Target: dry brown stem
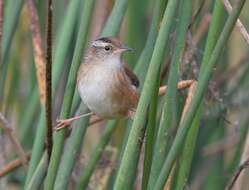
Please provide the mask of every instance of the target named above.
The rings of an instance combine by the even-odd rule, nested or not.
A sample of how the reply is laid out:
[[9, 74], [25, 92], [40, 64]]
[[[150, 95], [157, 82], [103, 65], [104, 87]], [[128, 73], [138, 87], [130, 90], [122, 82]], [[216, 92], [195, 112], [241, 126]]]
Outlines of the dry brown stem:
[[[179, 82], [178, 81], [177, 88], [179, 90], [185, 89], [191, 86], [195, 81], [193, 80], [184, 80]], [[162, 86], [159, 88], [159, 92], [158, 94], [159, 96], [163, 96], [166, 92], [167, 88], [167, 86]]]
[[9, 138], [13, 145], [16, 150], [17, 154], [20, 158], [23, 166], [25, 169], [26, 170], [28, 169], [26, 156], [24, 151], [21, 145], [17, 139], [17, 138], [13, 132], [11, 128], [10, 124], [4, 116], [0, 113], [0, 126], [4, 131]]
[[[22, 161], [19, 157], [18, 159], [16, 159], [7, 164], [1, 169], [0, 174], [0, 178], [17, 169], [22, 165]], [[26, 160], [29, 161], [30, 159], [31, 155], [32, 154], [28, 153], [24, 156], [26, 156]]]
[[232, 190], [233, 187], [238, 178], [243, 170], [249, 167], [249, 158], [247, 158], [239, 167], [233, 176], [231, 180], [231, 181], [226, 188], [226, 190]]
[[52, 116], [52, 28], [53, 24], [52, 22], [53, 18], [52, 1], [53, 0], [48, 0], [47, 9], [47, 18], [46, 37], [46, 95], [45, 99], [46, 119], [46, 129], [47, 127], [46, 135], [47, 147], [48, 157], [50, 160], [51, 153], [52, 155], [53, 139], [53, 135]]
[[207, 31], [208, 30], [211, 19], [211, 15], [210, 14], [206, 14], [202, 19], [198, 28], [197, 28], [196, 32], [193, 37], [192, 42], [195, 47], [202, 38]]
[[29, 10], [30, 16], [30, 28], [32, 35], [32, 42], [34, 50], [34, 56], [35, 60], [36, 72], [39, 90], [40, 96], [40, 101], [43, 105], [45, 102], [45, 77], [45, 63], [44, 54], [41, 35], [39, 23], [38, 14], [33, 0], [27, 0], [27, 5]]
[[3, 29], [3, 23], [4, 9], [4, 1], [2, 0], [0, 0], [0, 68], [2, 64], [2, 54], [1, 56], [2, 50], [2, 43]]
[[[244, 39], [249, 46], [249, 35], [246, 29], [240, 19], [237, 19], [236, 25], [239, 31]], [[228, 0], [224, 0], [222, 1], [225, 8], [229, 14], [231, 13], [232, 9], [232, 7], [229, 1]]]

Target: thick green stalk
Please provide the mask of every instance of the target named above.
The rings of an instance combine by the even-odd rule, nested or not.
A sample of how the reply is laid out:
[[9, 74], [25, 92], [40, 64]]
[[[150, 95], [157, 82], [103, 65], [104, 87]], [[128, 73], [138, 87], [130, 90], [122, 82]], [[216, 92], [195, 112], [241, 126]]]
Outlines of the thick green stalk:
[[[217, 176], [225, 176], [225, 166], [224, 162], [225, 162], [224, 154], [223, 150], [215, 155], [215, 160], [212, 166], [209, 170], [208, 175], [204, 183], [204, 187], [203, 190], [216, 189], [225, 189], [225, 177], [220, 177], [217, 181]], [[226, 128], [225, 123], [227, 122], [220, 116], [224, 114], [225, 115], [226, 110], [222, 113], [219, 114], [221, 115], [217, 115], [217, 118], [210, 120], [209, 124], [213, 132], [211, 133], [207, 143], [209, 144], [220, 140], [225, 138], [225, 137], [224, 133]], [[217, 127], [212, 127], [215, 126]]]
[[168, 81], [167, 90], [165, 97], [165, 103], [162, 114], [157, 136], [153, 157], [151, 172], [149, 183], [149, 189], [153, 189], [155, 183], [160, 173], [160, 170], [163, 164], [165, 157], [170, 137], [170, 132], [172, 128], [176, 126], [176, 105], [177, 85], [179, 74], [179, 66], [181, 62], [185, 43], [185, 39], [192, 12], [192, 5], [191, 1], [181, 1], [180, 6], [179, 14], [180, 18], [177, 29], [176, 36], [177, 34], [176, 43], [176, 47], [173, 55], [172, 62], [170, 68]]
[[33, 190], [40, 189], [41, 184], [45, 177], [47, 169], [48, 161], [48, 157], [46, 153], [45, 153], [42, 158], [33, 175], [27, 187], [23, 189], [28, 190]]
[[[179, 160], [179, 168], [178, 175], [176, 178], [176, 185], [174, 189], [182, 189], [184, 186], [188, 177], [191, 164], [195, 145], [199, 128], [199, 126], [202, 108], [202, 104], [201, 104], [197, 112], [194, 120], [186, 138], [186, 139], [182, 154]], [[216, 0], [214, 7], [212, 18], [212, 20], [208, 34], [206, 45], [202, 61], [200, 75], [201, 75], [205, 68], [207, 64], [212, 53], [212, 51], [217, 41], [219, 32], [222, 27], [223, 13], [223, 8], [222, 3], [218, 0]]]
[[217, 63], [219, 57], [222, 52], [223, 48], [229, 37], [236, 21], [243, 6], [246, 0], [241, 0], [236, 3], [231, 13], [219, 38], [211, 57], [202, 74], [199, 78], [198, 83], [197, 89], [194, 98], [193, 96], [193, 101], [190, 106], [189, 110], [181, 123], [174, 142], [167, 157], [165, 161], [159, 177], [157, 181], [154, 189], [159, 190], [163, 189], [163, 187], [169, 175], [170, 171], [177, 156], [181, 148], [182, 144], [189, 129], [191, 125], [199, 106], [208, 87], [208, 83], [210, 79], [212, 74], [213, 68]]
[[[88, 125], [89, 117], [87, 117], [79, 120], [74, 123], [73, 122], [72, 128], [73, 130], [67, 142], [68, 142], [66, 150], [62, 157], [61, 162], [55, 182], [54, 190], [57, 190], [68, 189], [68, 185], [70, 181], [73, 168], [74, 167], [76, 158], [80, 150], [86, 130]], [[80, 108], [76, 113], [76, 115], [79, 115], [88, 111], [87, 107], [82, 103], [80, 106]], [[85, 174], [85, 169], [84, 172]]]
[[126, 11], [128, 4], [128, 0], [116, 0], [112, 10], [111, 14], [108, 18], [108, 19], [102, 32], [102, 36], [116, 36], [118, 33], [120, 29], [121, 24], [123, 19], [124, 14]]
[[39, 100], [38, 89], [39, 88], [35, 87], [30, 95], [30, 97], [27, 102], [26, 109], [30, 111], [28, 112], [23, 113], [23, 115], [21, 119], [20, 126], [20, 133], [19, 138], [21, 142], [25, 144], [27, 139], [26, 138], [29, 133], [32, 121], [34, 121], [34, 118], [37, 116], [34, 114], [38, 113], [35, 111], [38, 110], [39, 104]]
[[[68, 8], [68, 10], [65, 17], [65, 21], [61, 29], [60, 35], [59, 36], [57, 45], [55, 49], [55, 55], [52, 74], [52, 88], [53, 98], [55, 93], [55, 89], [58, 84], [59, 75], [62, 69], [63, 64], [69, 47], [71, 37], [72, 39], [73, 29], [76, 22], [76, 18], [78, 10], [78, 4], [81, 0], [76, 0], [71, 2]], [[28, 172], [25, 184], [25, 188], [29, 182], [30, 178], [33, 174], [34, 171], [37, 166], [42, 155], [45, 139], [44, 141], [45, 133], [45, 123], [44, 108], [41, 108], [40, 120], [39, 121], [34, 144], [32, 150], [32, 154]]]
[[[236, 147], [236, 152], [234, 155], [234, 156], [233, 160], [228, 169], [227, 168], [228, 173], [232, 173], [238, 166], [240, 162], [241, 156], [242, 156], [241, 153], [243, 150], [244, 145], [246, 141], [246, 137], [248, 132], [249, 124], [248, 126], [249, 120], [249, 118], [247, 118], [243, 123], [240, 128], [240, 135], [239, 139], [240, 139], [239, 143]], [[249, 61], [246, 61], [243, 70], [244, 70], [239, 79], [238, 80], [237, 84], [240, 84], [240, 89], [243, 88], [248, 89], [249, 71]], [[236, 88], [238, 87], [233, 87], [235, 88], [232, 88], [228, 95], [229, 100], [233, 96], [237, 95], [238, 91], [240, 94], [240, 91]], [[222, 107], [223, 108], [218, 111], [221, 112], [226, 108]], [[232, 95], [230, 95], [231, 93]]]
[[203, 73], [210, 59], [210, 57], [212, 53], [218, 38], [222, 25], [224, 10], [222, 3], [218, 0], [216, 0], [215, 3], [213, 12], [212, 16], [212, 20], [210, 26], [210, 28], [208, 34], [207, 40], [203, 57], [200, 70], [200, 76]]
[[4, 37], [2, 43], [2, 62], [3, 60], [1, 67], [5, 64], [7, 64], [7, 59], [8, 53], [10, 49], [11, 43], [15, 30], [17, 26], [18, 21], [20, 17], [20, 13], [23, 5], [24, 0], [8, 0], [10, 1], [6, 1], [6, 9], [4, 12], [4, 18], [8, 18], [9, 19], [5, 19], [3, 23], [3, 29]]
[[162, 9], [162, 0], [158, 0], [155, 2], [155, 6], [153, 12], [153, 16], [151, 24], [150, 29], [146, 42], [145, 46], [141, 54], [137, 64], [135, 66], [134, 71], [140, 80], [140, 89], [142, 89], [144, 81], [149, 65], [151, 57], [153, 53], [154, 47], [156, 40], [158, 32], [158, 27], [161, 16], [161, 12], [164, 11], [164, 5]]
[[82, 174], [77, 185], [76, 190], [79, 190], [86, 189], [91, 176], [93, 172], [97, 165], [98, 160], [101, 158], [102, 153], [109, 142], [111, 136], [113, 132], [116, 127], [116, 122], [114, 121], [112, 121], [112, 123], [106, 127], [100, 140], [100, 141], [93, 150], [94, 150], [91, 154], [89, 158], [90, 158], [89, 162], [84, 169]]
[[52, 89], [53, 97], [55, 96], [56, 88], [58, 84], [65, 60], [68, 53], [73, 36], [74, 27], [76, 23], [78, 14], [80, 9], [79, 5], [82, 0], [73, 0], [75, 1], [71, 1], [69, 5], [68, 10], [65, 16], [65, 21], [61, 28], [59, 37], [57, 41], [54, 53], [53, 60], [52, 81]]
[[146, 190], [148, 185], [152, 162], [153, 154], [154, 140], [155, 142], [154, 138], [156, 130], [157, 120], [157, 111], [158, 95], [158, 91], [160, 83], [160, 74], [158, 74], [157, 84], [153, 90], [153, 95], [151, 103], [149, 109], [148, 123], [146, 131], [145, 149], [144, 156], [144, 165], [143, 172], [142, 185], [142, 189]]
[[125, 148], [124, 154], [122, 158], [120, 167], [117, 176], [114, 187], [117, 190], [126, 189], [127, 185], [128, 185], [126, 179], [129, 175], [130, 171], [134, 169], [133, 162], [136, 157], [137, 152], [140, 144], [140, 136], [143, 131], [145, 122], [147, 109], [150, 101], [152, 97], [152, 90], [156, 84], [156, 79], [158, 74], [160, 70], [161, 63], [164, 56], [164, 52], [169, 35], [170, 31], [171, 23], [172, 25], [174, 13], [177, 6], [178, 1], [172, 0], [169, 1], [162, 21], [161, 26], [158, 37], [156, 41], [155, 48], [152, 57], [148, 72], [147, 73], [145, 81], [144, 86], [140, 99], [137, 109], [133, 124], [128, 138], [127, 144]]
[[[70, 70], [67, 84], [66, 89], [63, 100], [62, 108], [60, 116], [60, 118], [68, 118], [70, 115], [71, 107], [75, 88], [77, 72], [79, 67], [84, 50], [85, 45], [87, 41], [87, 36], [91, 18], [93, 11], [95, 0], [85, 0], [83, 6], [83, 8], [81, 18], [81, 22], [78, 34], [75, 51], [73, 58], [72, 63]], [[49, 164], [48, 173], [46, 177], [45, 184], [45, 189], [48, 190], [53, 189], [54, 183], [56, 176], [58, 167], [60, 162], [60, 158], [63, 150], [66, 130], [62, 129], [54, 135], [54, 144], [52, 152], [51, 159]]]
[[37, 125], [37, 132], [36, 130], [35, 140], [32, 149], [31, 159], [29, 163], [29, 166], [27, 176], [25, 182], [24, 190], [25, 189], [26, 189], [35, 170], [38, 165], [43, 153], [44, 148], [45, 136], [45, 130], [46, 132], [45, 123], [45, 107], [43, 106], [41, 106], [40, 117], [39, 121]]
[[[134, 71], [138, 77], [140, 81], [140, 84], [139, 89], [142, 89], [144, 82], [144, 78], [145, 78], [153, 51], [157, 35], [158, 31], [158, 26], [161, 16], [161, 9], [162, 11], [164, 7], [164, 5], [162, 9], [162, 0], [157, 0], [153, 11], [153, 16], [151, 24], [150, 29], [146, 42], [145, 46], [139, 58], [138, 62], [135, 66]], [[122, 143], [122, 147], [119, 156], [119, 164], [121, 161], [121, 157], [122, 159], [123, 152], [127, 143], [128, 136], [130, 132], [131, 127], [129, 121], [129, 123], [126, 129], [126, 134]], [[113, 182], [112, 181], [110, 186], [113, 186]], [[139, 151], [136, 153], [138, 154], [141, 152]], [[110, 180], [114, 181], [113, 179]]]
[[179, 170], [177, 171], [177, 175], [175, 175], [176, 183], [174, 190], [182, 190], [186, 184], [186, 182], [188, 178], [191, 165], [194, 151], [196, 141], [199, 129], [200, 124], [201, 112], [201, 107], [200, 107], [194, 119], [191, 127], [187, 135], [186, 140], [184, 144], [183, 150], [181, 154], [180, 158], [178, 162], [178, 166]]
[[125, 42], [130, 45], [128, 46], [136, 51], [136, 53], [131, 53], [124, 56], [125, 61], [133, 68], [135, 65], [140, 54], [145, 41], [146, 41], [146, 34], [145, 32], [141, 33], [141, 31], [145, 31], [146, 27], [145, 23], [144, 25], [146, 8], [148, 3], [148, 0], [144, 0], [142, 4], [140, 1], [130, 1], [128, 5], [126, 20], [125, 33]]
[[6, 2], [4, 14], [4, 18], [8, 19], [4, 19], [3, 26], [3, 33], [1, 54], [2, 58], [0, 68], [0, 89], [1, 87], [0, 96], [0, 101], [2, 101], [3, 100], [5, 81], [7, 73], [8, 63], [8, 55], [10, 50], [11, 44], [11, 42], [13, 38], [15, 30], [16, 30], [18, 21], [20, 17], [20, 13], [23, 6], [23, 4], [24, 0], [12, 0], [6, 1]]
[[[157, 35], [159, 21], [161, 17], [161, 13], [164, 7], [164, 5], [162, 9], [162, 0], [157, 0], [155, 3], [155, 7], [154, 7], [152, 20], [149, 33], [146, 42], [145, 46], [141, 54], [137, 64], [135, 66], [135, 70], [134, 70], [140, 80], [140, 87], [138, 88], [142, 89], [144, 80], [149, 64], [153, 51]], [[126, 130], [126, 134], [124, 139], [122, 145], [121, 151], [119, 155], [119, 162], [120, 164], [121, 160], [125, 147], [127, 143], [128, 136], [130, 132], [131, 126], [127, 126]], [[129, 174], [129, 180], [127, 177], [127, 184], [132, 184], [133, 180], [134, 182], [136, 172], [133, 172], [134, 175]], [[135, 158], [134, 162], [135, 167], [136, 165], [139, 157], [140, 151], [139, 149], [134, 157]], [[140, 136], [141, 140], [144, 137]], [[131, 125], [130, 121], [128, 125]], [[113, 187], [113, 182], [112, 185]]]

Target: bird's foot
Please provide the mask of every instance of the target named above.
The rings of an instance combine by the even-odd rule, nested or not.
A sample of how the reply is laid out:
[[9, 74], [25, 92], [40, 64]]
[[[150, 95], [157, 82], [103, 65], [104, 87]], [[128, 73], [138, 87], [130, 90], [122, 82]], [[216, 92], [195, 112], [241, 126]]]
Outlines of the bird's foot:
[[73, 118], [68, 118], [70, 119], [57, 119], [56, 121], [56, 125], [55, 130], [58, 131], [65, 128], [70, 126], [74, 120]]
[[89, 113], [88, 113], [77, 116], [67, 119], [62, 119], [56, 120], [57, 126], [56, 124], [55, 130], [57, 131], [67, 127], [71, 125], [73, 121], [79, 120], [79, 119], [84, 117], [93, 115], [93, 113], [91, 112]]

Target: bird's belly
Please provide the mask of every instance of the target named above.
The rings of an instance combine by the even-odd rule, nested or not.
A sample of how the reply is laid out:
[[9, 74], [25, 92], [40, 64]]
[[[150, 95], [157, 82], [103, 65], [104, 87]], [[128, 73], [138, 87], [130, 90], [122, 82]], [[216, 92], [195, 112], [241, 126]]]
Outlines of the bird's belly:
[[80, 82], [78, 86], [79, 93], [83, 101], [88, 107], [90, 110], [99, 116], [103, 118], [111, 118], [116, 116], [116, 114], [117, 110], [115, 108], [117, 107], [112, 100], [110, 85], [107, 81], [103, 80], [101, 81], [96, 81]]

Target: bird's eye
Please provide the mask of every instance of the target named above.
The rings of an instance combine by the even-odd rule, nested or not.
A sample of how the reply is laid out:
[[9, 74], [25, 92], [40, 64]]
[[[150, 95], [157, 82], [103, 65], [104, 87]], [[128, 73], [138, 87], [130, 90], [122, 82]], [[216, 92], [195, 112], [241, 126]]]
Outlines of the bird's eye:
[[105, 48], [103, 48], [107, 51], [110, 51], [111, 49], [111, 47], [109, 46], [105, 46]]

